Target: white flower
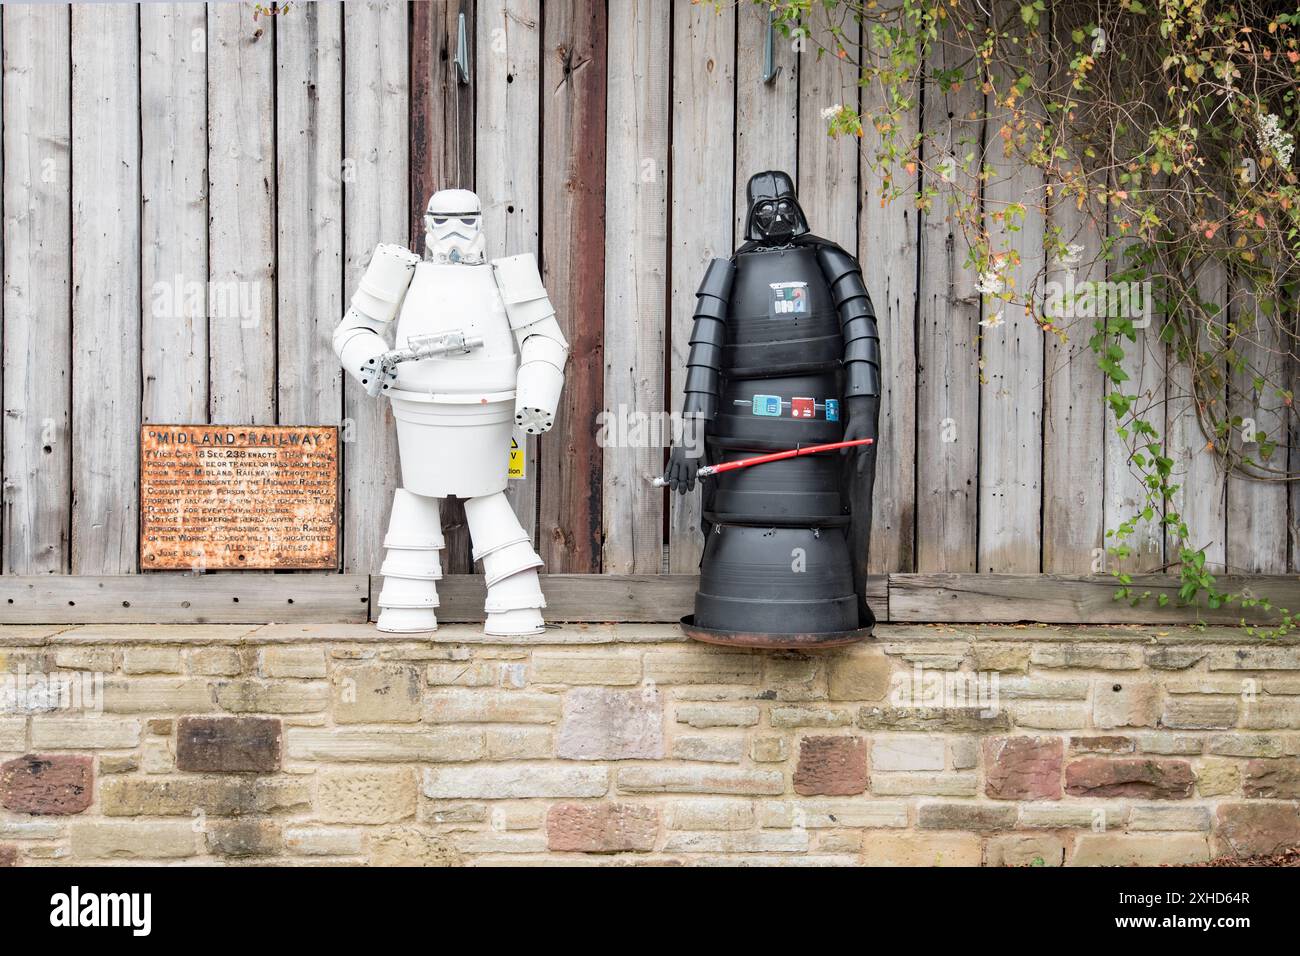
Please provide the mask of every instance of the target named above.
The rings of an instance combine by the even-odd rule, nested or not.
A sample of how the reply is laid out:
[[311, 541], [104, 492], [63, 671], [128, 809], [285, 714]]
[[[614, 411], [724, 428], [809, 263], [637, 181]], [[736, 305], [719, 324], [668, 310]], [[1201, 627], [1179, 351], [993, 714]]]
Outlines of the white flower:
[[976, 291], [984, 295], [996, 295], [1001, 293], [1004, 288], [1004, 280], [1000, 273], [995, 271], [981, 273], [977, 282]]
[[842, 112], [843, 108], [841, 104], [834, 104], [822, 110], [821, 114], [823, 119], [828, 122], [833, 120], [839, 116]]
[[1262, 148], [1272, 153], [1281, 167], [1286, 168], [1290, 167], [1295, 145], [1293, 134], [1281, 129], [1279, 117], [1275, 114], [1270, 113], [1261, 115], [1259, 119], [1259, 141]]
[[991, 316], [984, 318], [979, 322], [980, 326], [988, 328], [996, 328], [1003, 325], [1003, 312], [1000, 311]]

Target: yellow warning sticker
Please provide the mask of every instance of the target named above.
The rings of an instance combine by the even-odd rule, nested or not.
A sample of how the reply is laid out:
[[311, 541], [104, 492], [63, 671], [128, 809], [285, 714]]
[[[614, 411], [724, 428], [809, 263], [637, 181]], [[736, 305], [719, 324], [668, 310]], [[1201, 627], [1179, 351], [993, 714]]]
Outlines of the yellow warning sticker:
[[516, 429], [512, 437], [509, 452], [508, 479], [524, 479], [526, 475], [526, 436], [521, 429]]

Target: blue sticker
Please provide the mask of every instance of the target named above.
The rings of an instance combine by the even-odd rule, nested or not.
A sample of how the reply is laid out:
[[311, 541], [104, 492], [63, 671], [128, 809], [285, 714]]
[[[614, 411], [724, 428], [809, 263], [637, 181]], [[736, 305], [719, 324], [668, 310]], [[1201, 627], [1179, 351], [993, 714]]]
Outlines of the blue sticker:
[[839, 421], [839, 401], [834, 399], [827, 399], [825, 402], [825, 416], [827, 421]]
[[752, 414], [769, 417], [779, 417], [782, 412], [782, 402], [780, 396], [762, 394], [753, 396], [752, 405]]

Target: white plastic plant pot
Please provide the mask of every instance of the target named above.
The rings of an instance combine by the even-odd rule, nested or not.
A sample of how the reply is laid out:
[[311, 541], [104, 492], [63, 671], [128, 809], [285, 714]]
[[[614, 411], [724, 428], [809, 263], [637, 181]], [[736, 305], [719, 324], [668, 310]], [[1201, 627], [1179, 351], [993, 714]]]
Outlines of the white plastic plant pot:
[[384, 540], [384, 547], [388, 549], [421, 550], [437, 550], [445, 546], [440, 523], [440, 499], [414, 494], [406, 489], [400, 488], [395, 491], [388, 532]]
[[382, 608], [376, 626], [378, 630], [389, 633], [413, 633], [435, 631], [437, 627], [436, 613], [433, 608], [395, 608]]
[[472, 555], [474, 561], [481, 560], [487, 555], [509, 545], [528, 540], [528, 536], [524, 531], [508, 500], [504, 495], [495, 494], [468, 499], [464, 505], [466, 517], [474, 547]]
[[509, 576], [497, 582], [489, 588], [484, 608], [489, 614], [517, 609], [546, 607], [546, 602], [542, 592], [536, 570], [532, 569]]
[[400, 303], [420, 259], [414, 253], [399, 246], [380, 244], [377, 248], [350, 304], [369, 317], [381, 322], [389, 322], [395, 317]]
[[547, 295], [537, 264], [536, 257], [530, 252], [493, 260], [491, 264], [497, 285], [507, 306], [514, 303], [536, 299]]
[[517, 334], [521, 334], [529, 327], [542, 323], [556, 314], [554, 307], [547, 296], [545, 289], [540, 289], [531, 297], [515, 301], [505, 301], [507, 316], [511, 329]]
[[508, 458], [513, 429], [513, 400], [484, 403], [441, 403], [406, 400], [389, 393], [397, 428], [404, 487], [419, 495], [438, 497], [454, 496], [468, 498], [504, 491], [507, 484]]
[[569, 350], [567, 344], [545, 334], [536, 334], [527, 336], [521, 348], [522, 360], [526, 364], [540, 361], [545, 362], [562, 371], [566, 363]]
[[389, 549], [379, 572], [386, 577], [395, 577], [435, 581], [441, 579], [442, 575], [439, 552], [435, 550], [417, 550]]
[[433, 579], [392, 576], [385, 578], [379, 597], [379, 607], [384, 608], [427, 608], [439, 606], [439, 599], [436, 589], [436, 584]]
[[485, 582], [489, 588], [508, 577], [523, 571], [541, 567], [543, 562], [533, 549], [530, 541], [521, 541], [490, 553], [483, 558]]
[[520, 367], [516, 404], [516, 420], [523, 425], [528, 433], [534, 434], [550, 428], [553, 424], [564, 380], [563, 372], [547, 362], [531, 362]]
[[545, 629], [544, 621], [539, 609], [523, 608], [488, 614], [484, 628], [486, 634], [494, 636], [523, 636], [543, 633]]

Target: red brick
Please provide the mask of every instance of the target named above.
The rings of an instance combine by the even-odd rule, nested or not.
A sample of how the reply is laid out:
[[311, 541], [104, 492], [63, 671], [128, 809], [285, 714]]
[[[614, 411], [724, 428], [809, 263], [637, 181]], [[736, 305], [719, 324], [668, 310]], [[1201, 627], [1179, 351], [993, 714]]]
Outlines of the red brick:
[[280, 769], [282, 745], [282, 728], [280, 719], [255, 717], [182, 717], [178, 723], [176, 763], [179, 770], [205, 772], [270, 772]]
[[1063, 762], [1063, 742], [1061, 738], [1021, 737], [988, 738], [983, 742], [986, 770], [986, 793], [990, 798], [1007, 800], [1030, 799], [1056, 800], [1062, 797], [1061, 771]]
[[1228, 850], [1239, 857], [1269, 855], [1300, 844], [1300, 810], [1294, 804], [1272, 803], [1250, 803], [1246, 804], [1223, 804], [1218, 807], [1218, 835]]
[[1243, 793], [1248, 797], [1256, 797], [1280, 799], [1300, 799], [1300, 760], [1290, 759], [1252, 759], [1246, 765], [1246, 774], [1243, 783]]
[[548, 849], [557, 852], [609, 853], [628, 851], [645, 852], [653, 851], [658, 831], [658, 814], [653, 807], [633, 804], [596, 804], [563, 803], [552, 806], [547, 816]]
[[93, 798], [93, 758], [82, 755], [29, 755], [0, 764], [0, 803], [9, 810], [36, 815], [67, 815], [81, 813], [89, 807]]
[[1145, 799], [1183, 799], [1191, 796], [1194, 778], [1190, 763], [1181, 760], [1129, 759], [1086, 758], [1071, 762], [1066, 767], [1065, 783], [1067, 793], [1076, 796], [1101, 797], [1137, 797]]
[[868, 785], [866, 739], [859, 737], [837, 736], [814, 736], [801, 739], [798, 764], [793, 779], [795, 792], [804, 795], [851, 795], [863, 793]]

